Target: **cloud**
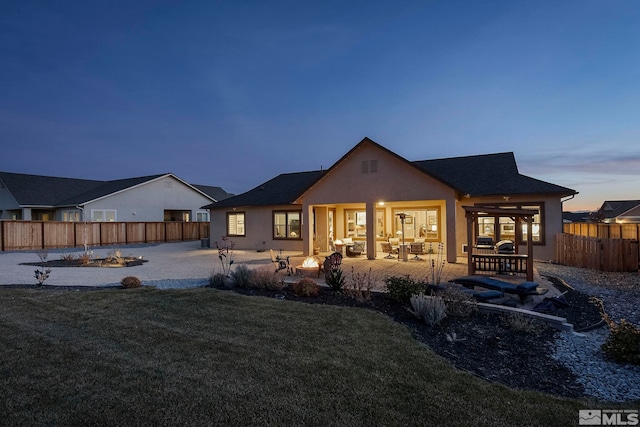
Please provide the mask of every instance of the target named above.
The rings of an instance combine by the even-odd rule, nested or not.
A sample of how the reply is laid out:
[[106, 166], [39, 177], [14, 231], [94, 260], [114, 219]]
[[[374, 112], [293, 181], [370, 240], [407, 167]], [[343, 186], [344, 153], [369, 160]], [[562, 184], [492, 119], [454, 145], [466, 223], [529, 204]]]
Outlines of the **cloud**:
[[627, 175], [640, 176], [640, 151], [632, 151], [592, 150], [585, 148], [583, 149], [566, 149], [562, 151], [548, 152], [541, 154], [527, 154], [518, 157], [518, 161], [521, 172], [535, 176], [541, 174], [555, 174], [570, 175], [579, 174], [583, 176], [622, 176]]

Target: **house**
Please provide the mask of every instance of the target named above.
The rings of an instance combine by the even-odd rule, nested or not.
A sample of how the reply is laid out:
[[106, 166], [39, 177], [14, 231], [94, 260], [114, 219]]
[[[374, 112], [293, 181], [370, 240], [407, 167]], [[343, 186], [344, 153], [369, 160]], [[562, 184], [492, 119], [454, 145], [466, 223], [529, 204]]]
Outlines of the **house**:
[[467, 251], [467, 223], [464, 206], [484, 206], [498, 208], [535, 210], [530, 234], [526, 224], [518, 223], [511, 217], [478, 216], [473, 233], [496, 241], [510, 239], [525, 245], [529, 236], [533, 239], [535, 258], [553, 259], [555, 255], [555, 235], [562, 232], [562, 198], [578, 194], [574, 190], [519, 174], [513, 152], [410, 162], [366, 137], [327, 170], [282, 174], [244, 193], [204, 206], [211, 212], [211, 236], [229, 236], [236, 244], [236, 248], [299, 250], [308, 255], [316, 248], [320, 251], [335, 250], [335, 240], [348, 238], [365, 242], [367, 258], [374, 259], [381, 250], [381, 243], [392, 237], [401, 237], [406, 243], [421, 239], [436, 248], [441, 246], [447, 262], [454, 262]]
[[136, 222], [161, 221], [209, 221], [208, 210], [201, 209], [202, 205], [214, 202], [230, 196], [219, 187], [192, 185], [170, 173], [108, 181], [103, 181], [0, 172], [0, 219], [9, 220], [102, 221]]
[[563, 214], [563, 223], [587, 223], [594, 222], [594, 212], [590, 211], [577, 211], [573, 212], [569, 211], [565, 211]]
[[611, 223], [640, 223], [640, 200], [624, 200], [622, 201], [605, 201], [594, 216], [598, 222]]

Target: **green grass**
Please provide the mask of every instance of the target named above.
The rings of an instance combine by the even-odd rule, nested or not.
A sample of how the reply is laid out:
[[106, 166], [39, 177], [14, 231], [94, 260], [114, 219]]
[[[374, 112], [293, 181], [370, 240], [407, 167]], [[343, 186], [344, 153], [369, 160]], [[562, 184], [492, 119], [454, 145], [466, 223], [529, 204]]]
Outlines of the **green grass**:
[[87, 292], [11, 289], [0, 290], [0, 413], [3, 425], [228, 425], [484, 425], [575, 425], [583, 403], [532, 392], [517, 391], [488, 383], [455, 369], [411, 337], [405, 327], [369, 310], [314, 305], [239, 295], [211, 289], [163, 291], [144, 288], [129, 290], [116, 289]]

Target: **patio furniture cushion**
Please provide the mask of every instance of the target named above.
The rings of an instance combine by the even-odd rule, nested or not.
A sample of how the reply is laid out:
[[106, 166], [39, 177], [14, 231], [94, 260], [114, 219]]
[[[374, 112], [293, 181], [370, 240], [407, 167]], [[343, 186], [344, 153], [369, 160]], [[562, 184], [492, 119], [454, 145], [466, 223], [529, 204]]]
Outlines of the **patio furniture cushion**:
[[476, 292], [472, 293], [472, 296], [477, 300], [481, 302], [485, 302], [490, 300], [493, 299], [502, 297], [504, 295], [502, 292], [495, 290], [488, 290], [486, 291]]
[[537, 291], [536, 290], [538, 286], [539, 285], [533, 282], [526, 282], [519, 284], [516, 286], [517, 288], [527, 292]]
[[476, 291], [468, 288], [464, 288], [459, 291], [468, 294], [474, 297], [477, 301], [482, 302], [486, 302], [492, 299], [500, 298], [505, 295], [501, 292], [496, 290]]
[[549, 290], [544, 288], [538, 289], [538, 285], [533, 282], [525, 282], [519, 285], [517, 285], [490, 277], [477, 275], [479, 276], [466, 276], [450, 280], [451, 282], [461, 284], [466, 287], [472, 289], [477, 286], [483, 287], [488, 289], [517, 295], [523, 304], [527, 296], [536, 295], [541, 295], [547, 292]]

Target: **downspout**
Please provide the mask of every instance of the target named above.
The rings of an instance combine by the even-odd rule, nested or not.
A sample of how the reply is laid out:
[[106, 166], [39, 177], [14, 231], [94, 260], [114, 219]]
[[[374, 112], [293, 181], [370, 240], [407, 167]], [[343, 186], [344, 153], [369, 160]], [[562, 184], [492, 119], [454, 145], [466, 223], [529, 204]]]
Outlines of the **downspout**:
[[566, 199], [565, 200], [561, 200], [561, 228], [563, 231], [564, 227], [563, 228], [564, 221], [562, 215], [563, 211], [564, 213], [564, 209], [563, 207], [564, 203], [573, 199], [577, 193], [575, 194], [573, 194]]

